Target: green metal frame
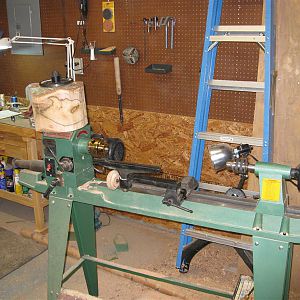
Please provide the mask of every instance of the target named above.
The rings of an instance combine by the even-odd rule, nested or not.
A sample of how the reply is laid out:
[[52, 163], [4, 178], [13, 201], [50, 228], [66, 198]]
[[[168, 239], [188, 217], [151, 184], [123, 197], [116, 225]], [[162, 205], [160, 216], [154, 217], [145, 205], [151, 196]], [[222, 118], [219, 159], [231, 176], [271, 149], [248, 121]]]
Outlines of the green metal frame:
[[[253, 237], [253, 251], [254, 281], [254, 287], [255, 285], [254, 293], [255, 299], [272, 299], [277, 300], [284, 299], [288, 299], [288, 293], [290, 281], [291, 264], [292, 248], [292, 244], [288, 242], [283, 242], [271, 239], [257, 237]], [[260, 292], [264, 290], [263, 294]]]
[[[108, 189], [104, 183], [94, 178], [92, 158], [87, 149], [88, 141], [91, 137], [91, 131], [90, 126], [86, 126], [81, 129], [69, 134], [69, 138], [63, 138], [53, 135], [46, 135], [42, 138], [55, 145], [55, 160], [53, 154], [45, 157], [45, 163], [51, 159], [55, 162], [55, 175], [62, 179], [61, 184], [54, 189], [50, 195], [49, 204], [49, 241], [48, 300], [57, 299], [61, 289], [62, 283], [81, 267], [83, 268], [89, 294], [98, 296], [97, 264], [143, 277], [229, 298], [233, 297], [230, 293], [185, 282], [176, 279], [163, 276], [151, 276], [142, 272], [138, 272], [129, 267], [117, 265], [110, 262], [104, 262], [96, 258], [96, 248], [93, 206], [98, 206], [177, 222], [246, 235], [253, 237], [254, 278], [256, 299], [287, 299], [289, 287], [293, 244], [300, 244], [300, 219], [287, 217], [285, 213], [286, 207], [286, 200], [284, 180], [290, 178], [291, 168], [275, 164], [259, 163], [255, 164], [255, 172], [259, 177], [262, 191], [263, 185], [263, 180], [277, 180], [277, 192], [273, 199], [272, 193], [260, 199], [256, 208], [248, 210], [220, 205], [209, 202], [199, 202], [185, 201], [184, 206], [194, 212], [192, 213], [162, 204], [162, 197], [151, 194], [139, 193], [131, 191], [125, 192], [119, 189], [113, 191]], [[39, 173], [25, 170], [20, 173], [20, 183], [43, 194], [54, 177]], [[72, 267], [64, 274], [65, 259], [70, 219], [72, 219], [81, 258], [76, 265]], [[61, 168], [57, 162], [61, 157], [72, 157], [75, 168], [70, 172], [61, 172]]]
[[[49, 257], [49, 299], [56, 299], [63, 281], [70, 276], [76, 270], [70, 269], [63, 278], [63, 271], [67, 240], [69, 220], [71, 215], [74, 226], [76, 237], [82, 257], [78, 267], [83, 266], [85, 273], [89, 293], [96, 296], [98, 292], [96, 265], [98, 264], [116, 269], [113, 264], [108, 262], [104, 264], [91, 257], [96, 256], [95, 237], [95, 231], [93, 227], [93, 205], [98, 206], [184, 223], [225, 231], [232, 232], [253, 236], [253, 247], [255, 294], [256, 299], [287, 299], [290, 276], [292, 250], [293, 244], [300, 244], [300, 219], [258, 213], [251, 210], [243, 210], [208, 204], [186, 201], [184, 206], [195, 211], [191, 214], [175, 208], [163, 206], [161, 196], [131, 192], [113, 191], [108, 189], [99, 181], [95, 179], [75, 189], [67, 197], [59, 195], [59, 188], [50, 195]], [[228, 293], [199, 286], [169, 278], [163, 279], [158, 276], [157, 280], [229, 298], [233, 296]], [[40, 176], [31, 171], [23, 171], [21, 178], [22, 183], [44, 193], [47, 187], [43, 182], [35, 180]], [[280, 234], [283, 224], [288, 224], [288, 235]], [[118, 270], [132, 272], [129, 268], [123, 267]], [[149, 276], [142, 273], [134, 275]], [[259, 230], [254, 229], [256, 224]]]

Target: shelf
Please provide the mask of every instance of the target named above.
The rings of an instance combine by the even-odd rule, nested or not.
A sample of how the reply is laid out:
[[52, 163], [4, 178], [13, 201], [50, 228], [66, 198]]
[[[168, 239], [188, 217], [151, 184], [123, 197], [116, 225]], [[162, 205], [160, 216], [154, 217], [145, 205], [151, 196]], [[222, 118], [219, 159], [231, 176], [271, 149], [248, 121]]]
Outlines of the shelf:
[[152, 64], [145, 68], [145, 72], [147, 73], [162, 74], [166, 74], [172, 72], [172, 65], [166, 64]]
[[[19, 195], [13, 192], [11, 192], [4, 190], [0, 190], [0, 198], [18, 203], [26, 206], [34, 208], [34, 203], [30, 197], [23, 195]], [[48, 201], [43, 199], [41, 202], [42, 206], [44, 207], [48, 205]]]
[[[95, 55], [112, 55], [116, 53], [116, 47], [112, 46], [113, 47], [101, 48], [95, 48], [94, 51]], [[90, 54], [90, 49], [88, 49], [82, 48], [81, 51], [82, 54]]]

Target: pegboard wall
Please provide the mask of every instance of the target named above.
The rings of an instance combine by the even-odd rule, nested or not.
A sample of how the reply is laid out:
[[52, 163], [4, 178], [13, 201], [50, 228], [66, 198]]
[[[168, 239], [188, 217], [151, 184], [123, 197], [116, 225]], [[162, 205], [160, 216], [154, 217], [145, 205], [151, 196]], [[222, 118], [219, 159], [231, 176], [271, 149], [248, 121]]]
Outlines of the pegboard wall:
[[[120, 56], [121, 75], [123, 95], [123, 104], [124, 108], [190, 116], [194, 116], [195, 112], [207, 12], [208, 0], [173, 1], [149, 0], [115, 0], [116, 33], [103, 33], [101, 7], [102, 1], [96, 0], [89, 0], [89, 11], [86, 29], [88, 41], [96, 41], [96, 47], [102, 48], [115, 45], [117, 49], [116, 55]], [[78, 75], [76, 80], [83, 80], [85, 84], [87, 103], [95, 105], [117, 107], [117, 99], [115, 88], [113, 57], [109, 56], [97, 55], [97, 61], [89, 62], [89, 55], [80, 53], [83, 38], [82, 32], [76, 24], [80, 17], [78, 0], [55, 0], [51, 1], [40, 0], [42, 28], [42, 35], [57, 37], [70, 36], [77, 42], [76, 57], [83, 57], [85, 66], [84, 75]], [[15, 89], [22, 96], [26, 84], [48, 78], [51, 71], [56, 68], [63, 72], [64, 53], [54, 47], [45, 47], [45, 56], [40, 58], [26, 57], [18, 57], [11, 55], [0, 56], [0, 62], [6, 72], [10, 72], [11, 81], [3, 83], [5, 74], [0, 75], [0, 87], [6, 93], [13, 93]], [[254, 44], [223, 43], [219, 46], [215, 79], [244, 80], [256, 81], [257, 76], [259, 47]], [[254, 114], [255, 94], [232, 92], [218, 92], [213, 93], [210, 118], [252, 123]], [[224, 0], [222, 19], [221, 23], [231, 25], [261, 24], [262, 16], [262, 0]], [[165, 49], [165, 34], [163, 28], [146, 34], [142, 18], [154, 17], [172, 16], [176, 18], [175, 33], [175, 49]], [[122, 51], [129, 46], [135, 46], [139, 51], [141, 60], [135, 65], [128, 65], [122, 58]], [[144, 68], [153, 63], [170, 64], [174, 67], [171, 73], [162, 75], [145, 73]], [[6, 9], [4, 0], [0, 0], [0, 24], [5, 30]]]

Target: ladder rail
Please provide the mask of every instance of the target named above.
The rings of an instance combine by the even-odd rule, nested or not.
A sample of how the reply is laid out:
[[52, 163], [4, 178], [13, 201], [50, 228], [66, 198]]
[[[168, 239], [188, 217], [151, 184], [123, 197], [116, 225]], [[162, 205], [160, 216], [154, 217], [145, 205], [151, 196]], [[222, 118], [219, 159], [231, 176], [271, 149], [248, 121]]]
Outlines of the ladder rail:
[[265, 0], [265, 22], [266, 32], [265, 55], [264, 63], [265, 67], [265, 78], [264, 109], [264, 115], [263, 138], [263, 148], [262, 159], [264, 162], [268, 162], [272, 161], [273, 143], [274, 119], [274, 115], [272, 101], [271, 89], [273, 76], [274, 64], [275, 35], [274, 26], [274, 18], [272, 13], [274, 10], [274, 0]]
[[[201, 70], [197, 102], [196, 114], [194, 128], [194, 133], [189, 170], [189, 176], [194, 176], [199, 182], [202, 168], [202, 159], [199, 159], [199, 153], [203, 152], [204, 150], [205, 141], [197, 139], [197, 133], [200, 131], [205, 131], [207, 127], [208, 116], [210, 103], [205, 103], [204, 99], [211, 96], [212, 90], [206, 83], [214, 76], [214, 68], [217, 52], [217, 47], [209, 51], [211, 43], [209, 39], [210, 35], [214, 32], [214, 27], [220, 23], [223, 0], [215, 0], [209, 1], [208, 8], [208, 13], [206, 23], [206, 28], [204, 46], [204, 50], [202, 59]], [[176, 263], [176, 267], [180, 269], [183, 247], [192, 241], [192, 237], [186, 235], [185, 231], [192, 228], [192, 225], [182, 224], [179, 246]], [[206, 120], [203, 119], [206, 114], [207, 116]]]
[[210, 101], [204, 101], [204, 99], [210, 98], [212, 92], [211, 88], [207, 84], [208, 80], [212, 80], [214, 73], [214, 68], [216, 57], [217, 51], [216, 47], [210, 51], [208, 50], [211, 44], [210, 39], [209, 41], [210, 36], [214, 31], [214, 27], [220, 23], [223, 0], [215, 0], [209, 2], [208, 13], [206, 25], [205, 40], [204, 44], [200, 78], [197, 102], [196, 114], [195, 121], [193, 142], [189, 170], [189, 176], [194, 176], [196, 180], [200, 180], [202, 167], [202, 160], [199, 161], [199, 154], [201, 150], [204, 146], [203, 141], [197, 139], [197, 133], [201, 131], [206, 131], [207, 127], [208, 117], [209, 111]]

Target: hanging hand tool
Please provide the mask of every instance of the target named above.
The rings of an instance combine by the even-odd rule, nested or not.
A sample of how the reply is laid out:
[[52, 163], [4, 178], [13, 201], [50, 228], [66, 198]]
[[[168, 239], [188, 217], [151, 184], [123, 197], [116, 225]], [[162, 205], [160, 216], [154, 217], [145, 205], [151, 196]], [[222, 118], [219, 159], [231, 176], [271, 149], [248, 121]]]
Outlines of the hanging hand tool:
[[167, 50], [168, 46], [168, 30], [169, 22], [167, 22], [165, 26], [165, 47]]
[[155, 32], [157, 30], [158, 26], [158, 16], [154, 16], [156, 17], [153, 17], [154, 26]]
[[171, 20], [171, 35], [170, 48], [173, 49], [174, 49], [174, 29], [176, 21], [173, 17]]
[[159, 27], [165, 26], [165, 47], [167, 50], [168, 46], [168, 33], [169, 21], [173, 19], [172, 18], [171, 16], [161, 17], [159, 24]]
[[143, 22], [144, 26], [143, 25], [144, 30], [143, 28], [144, 42], [144, 59], [146, 58], [147, 50], [147, 39], [146, 34], [147, 32], [148, 20], [147, 18], [143, 18]]
[[121, 81], [120, 74], [120, 70], [119, 57], [115, 57], [114, 60], [115, 79], [116, 81], [116, 90], [118, 97], [119, 112], [120, 118], [120, 123], [122, 127], [123, 125], [123, 116], [122, 99]]

